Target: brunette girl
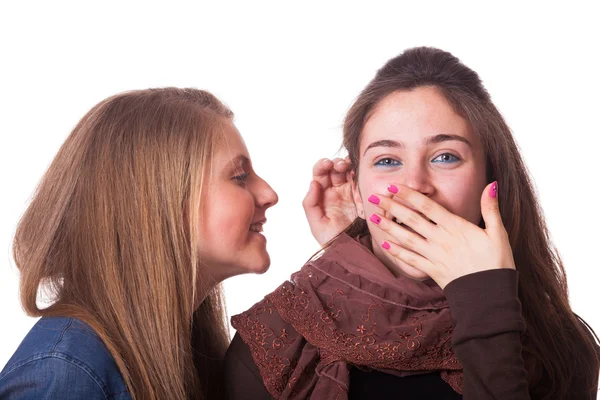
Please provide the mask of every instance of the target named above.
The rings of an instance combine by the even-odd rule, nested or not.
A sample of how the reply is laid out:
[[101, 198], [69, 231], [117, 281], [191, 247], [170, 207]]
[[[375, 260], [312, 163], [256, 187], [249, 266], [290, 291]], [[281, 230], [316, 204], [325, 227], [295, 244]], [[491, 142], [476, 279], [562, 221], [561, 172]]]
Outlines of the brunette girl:
[[[431, 48], [414, 48], [388, 61], [361, 93], [344, 119], [344, 144], [352, 164], [351, 190], [358, 217], [334, 240], [289, 280], [247, 311], [231, 319], [237, 332], [225, 359], [230, 399], [278, 398], [283, 399], [418, 399], [596, 399], [600, 351], [589, 328], [569, 307], [564, 268], [549, 239], [545, 223], [524, 164], [509, 129], [477, 75], [450, 53]], [[340, 204], [346, 190], [338, 178]], [[321, 218], [311, 213], [308, 220]]]

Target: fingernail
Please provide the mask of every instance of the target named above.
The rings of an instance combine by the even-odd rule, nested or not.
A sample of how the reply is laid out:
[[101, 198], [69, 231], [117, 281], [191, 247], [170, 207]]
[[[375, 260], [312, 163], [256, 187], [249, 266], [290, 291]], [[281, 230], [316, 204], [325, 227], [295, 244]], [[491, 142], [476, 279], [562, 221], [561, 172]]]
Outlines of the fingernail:
[[390, 192], [394, 194], [398, 193], [398, 187], [392, 184], [393, 185], [389, 185], [387, 189]]
[[375, 195], [370, 195], [368, 199], [369, 202], [378, 205], [380, 202], [380, 198]]
[[491, 186], [490, 188], [490, 192], [489, 193], [490, 197], [495, 198], [497, 197], [497, 181], [494, 181]]
[[387, 250], [391, 249], [390, 248], [390, 244], [386, 241], [383, 241], [382, 243], [382, 247]]
[[374, 223], [378, 225], [381, 221], [381, 219], [378, 215], [374, 214], [373, 213], [370, 217], [370, 220]]

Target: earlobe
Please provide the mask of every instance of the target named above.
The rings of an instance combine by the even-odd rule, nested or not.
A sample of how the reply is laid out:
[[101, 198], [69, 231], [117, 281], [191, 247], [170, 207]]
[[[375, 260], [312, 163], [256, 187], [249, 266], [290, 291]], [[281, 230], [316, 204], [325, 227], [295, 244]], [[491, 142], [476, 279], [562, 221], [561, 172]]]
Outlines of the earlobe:
[[[365, 219], [365, 216], [363, 204], [360, 191], [357, 184], [355, 180], [353, 179], [351, 181], [351, 187], [353, 199], [356, 208], [357, 214], [361, 219]], [[352, 178], [353, 178], [353, 174], [352, 172]]]

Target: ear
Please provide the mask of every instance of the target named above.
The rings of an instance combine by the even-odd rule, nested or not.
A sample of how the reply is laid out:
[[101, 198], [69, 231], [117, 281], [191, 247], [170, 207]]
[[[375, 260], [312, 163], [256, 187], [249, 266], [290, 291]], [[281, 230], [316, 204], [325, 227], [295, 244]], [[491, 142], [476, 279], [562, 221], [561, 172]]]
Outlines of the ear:
[[363, 203], [361, 195], [355, 175], [354, 171], [351, 171], [350, 175], [351, 179], [351, 188], [353, 201], [354, 201], [358, 217], [365, 220], [365, 215]]

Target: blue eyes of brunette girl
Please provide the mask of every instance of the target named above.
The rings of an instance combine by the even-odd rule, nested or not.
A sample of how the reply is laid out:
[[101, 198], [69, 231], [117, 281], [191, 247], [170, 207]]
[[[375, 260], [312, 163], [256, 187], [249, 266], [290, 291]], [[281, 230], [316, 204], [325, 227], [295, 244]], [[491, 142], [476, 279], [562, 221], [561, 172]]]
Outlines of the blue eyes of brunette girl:
[[[443, 153], [431, 161], [437, 163], [442, 163], [449, 164], [457, 162], [461, 160], [460, 158], [450, 153]], [[379, 160], [375, 163], [375, 166], [389, 167], [400, 166], [402, 165], [402, 162], [392, 158], [387, 157]]]
[[399, 161], [391, 158], [384, 158], [382, 159], [381, 159], [374, 164], [377, 166], [386, 166], [384, 167], [391, 166], [398, 166], [403, 164]]
[[[454, 162], [460, 161], [460, 158], [450, 153], [444, 153], [432, 160], [432, 162], [455, 163]], [[435, 161], [439, 159], [441, 160], [439, 161]]]

